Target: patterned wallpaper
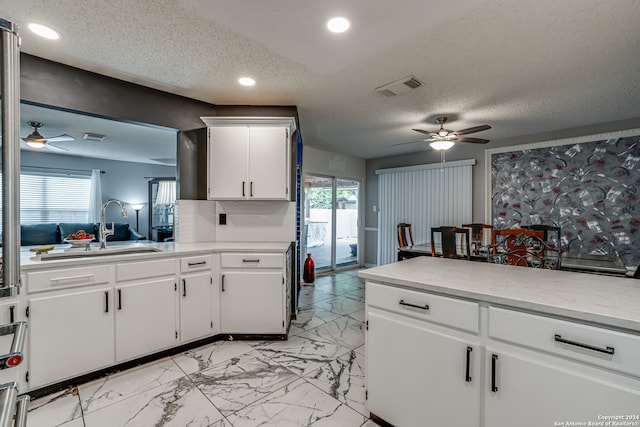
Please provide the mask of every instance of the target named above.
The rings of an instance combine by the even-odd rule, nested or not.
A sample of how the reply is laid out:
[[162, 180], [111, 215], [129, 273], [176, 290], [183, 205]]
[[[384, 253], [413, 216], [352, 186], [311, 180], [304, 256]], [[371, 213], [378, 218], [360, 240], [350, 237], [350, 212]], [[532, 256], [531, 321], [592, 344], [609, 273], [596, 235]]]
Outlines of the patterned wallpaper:
[[560, 226], [562, 250], [574, 253], [618, 254], [625, 265], [635, 267], [640, 264], [640, 135], [628, 137], [493, 154], [491, 162], [492, 192], [492, 215], [494, 227], [498, 229], [511, 228], [531, 224], [544, 224]]

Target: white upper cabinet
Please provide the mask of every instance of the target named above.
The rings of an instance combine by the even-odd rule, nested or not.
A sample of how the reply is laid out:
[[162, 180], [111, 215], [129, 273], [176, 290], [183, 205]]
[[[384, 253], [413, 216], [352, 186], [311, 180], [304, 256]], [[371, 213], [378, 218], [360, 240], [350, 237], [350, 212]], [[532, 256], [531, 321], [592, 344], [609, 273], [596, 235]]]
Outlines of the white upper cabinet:
[[291, 135], [295, 127], [293, 118], [235, 118], [202, 118], [208, 127], [208, 199], [215, 200], [291, 200], [290, 178], [291, 160]]

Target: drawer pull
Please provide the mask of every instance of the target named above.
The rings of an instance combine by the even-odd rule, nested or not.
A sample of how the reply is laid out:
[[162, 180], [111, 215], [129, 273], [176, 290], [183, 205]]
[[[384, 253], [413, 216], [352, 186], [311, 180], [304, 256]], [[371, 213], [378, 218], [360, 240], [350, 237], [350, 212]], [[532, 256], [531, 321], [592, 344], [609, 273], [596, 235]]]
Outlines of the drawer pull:
[[260, 259], [243, 259], [242, 263], [259, 263], [260, 261]]
[[225, 292], [225, 283], [224, 285], [225, 279], [225, 275], [222, 275], [221, 278], [221, 291], [224, 292]]
[[58, 284], [58, 282], [76, 283], [81, 282], [88, 282], [94, 279], [95, 275], [93, 274], [87, 274], [85, 275], [73, 276], [56, 278], [52, 278], [50, 279], [53, 285], [54, 284]]
[[245, 181], [243, 181], [242, 184], [242, 196], [244, 197], [246, 196], [245, 191]]
[[202, 265], [206, 265], [208, 263], [205, 261], [201, 261], [199, 262], [190, 262], [188, 263], [188, 267], [190, 267]]
[[598, 352], [604, 353], [609, 355], [613, 355], [616, 350], [612, 347], [607, 346], [606, 348], [595, 347], [591, 345], [578, 342], [562, 338], [560, 334], [554, 334], [554, 340], [561, 343], [579, 347]]
[[429, 305], [427, 304], [422, 305], [418, 305], [410, 303], [405, 302], [404, 300], [400, 300], [398, 304], [402, 305], [419, 309], [424, 310], [429, 310]]
[[121, 289], [119, 289], [117, 290], [118, 296], [118, 310], [122, 310], [122, 294]]
[[186, 279], [182, 279], [183, 289], [183, 297], [186, 297], [187, 296], [186, 287]]
[[470, 375], [470, 363], [471, 353], [473, 350], [471, 346], [467, 346], [466, 351], [466, 371], [465, 378], [466, 382], [471, 382], [472, 380], [471, 376]]
[[105, 313], [108, 313], [109, 311], [109, 291], [105, 291]]
[[497, 363], [498, 355], [494, 354], [492, 354], [491, 367], [491, 391], [495, 393], [499, 390], [496, 384], [496, 377]]

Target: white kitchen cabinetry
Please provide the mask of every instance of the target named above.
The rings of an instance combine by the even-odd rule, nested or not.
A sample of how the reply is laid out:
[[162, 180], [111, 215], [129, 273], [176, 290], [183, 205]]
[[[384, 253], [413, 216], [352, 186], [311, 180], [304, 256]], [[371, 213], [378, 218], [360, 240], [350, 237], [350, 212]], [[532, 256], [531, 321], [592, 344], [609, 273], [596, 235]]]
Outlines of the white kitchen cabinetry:
[[292, 118], [274, 118], [270, 119], [250, 118], [202, 118], [208, 126], [208, 198], [214, 200], [290, 200], [291, 134], [294, 129]]
[[367, 282], [367, 371], [368, 407], [371, 413], [398, 427], [415, 425], [509, 427], [516, 425], [527, 427], [562, 425], [568, 421], [587, 424], [605, 421], [602, 416], [615, 415], [639, 416], [640, 403], [640, 336], [544, 315], [497, 307], [482, 303]]
[[[368, 407], [373, 414], [398, 427], [423, 425], [446, 426], [478, 426], [480, 417], [481, 355], [478, 336], [472, 333], [461, 332], [458, 327], [476, 333], [478, 329], [478, 308], [477, 304], [367, 283], [367, 371]], [[442, 325], [454, 325], [455, 329]]]
[[208, 336], [219, 331], [219, 321], [216, 315], [219, 307], [213, 303], [218, 300], [213, 295], [212, 255], [204, 255], [202, 256], [186, 257], [181, 259], [181, 276], [179, 285], [180, 315], [180, 339], [183, 343]]
[[115, 336], [116, 362], [121, 362], [152, 353], [174, 346], [178, 343], [177, 322], [177, 304], [176, 259], [170, 259], [157, 260], [116, 264], [115, 311]]
[[29, 366], [29, 388], [35, 388], [110, 366], [114, 363], [113, 289], [109, 286], [98, 286], [86, 291], [77, 291], [49, 296], [31, 298], [29, 302], [29, 351], [26, 356]]
[[285, 277], [285, 256], [281, 253], [221, 253], [220, 302], [221, 332], [232, 334], [285, 334], [288, 322], [285, 318], [286, 302]]
[[491, 341], [487, 343], [485, 369], [487, 373], [485, 405], [485, 426], [508, 426], [516, 424], [525, 427], [533, 427], [569, 421], [598, 423], [603, 419], [598, 417], [615, 414], [640, 415], [640, 337], [624, 333], [562, 320], [494, 307], [488, 307], [489, 324], [488, 330]]

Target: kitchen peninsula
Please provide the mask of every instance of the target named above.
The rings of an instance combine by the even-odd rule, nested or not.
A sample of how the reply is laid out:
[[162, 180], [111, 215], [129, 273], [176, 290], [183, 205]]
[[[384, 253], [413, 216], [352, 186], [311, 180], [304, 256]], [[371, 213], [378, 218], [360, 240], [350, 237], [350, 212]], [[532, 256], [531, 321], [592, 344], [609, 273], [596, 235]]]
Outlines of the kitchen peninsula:
[[22, 287], [21, 294], [3, 303], [0, 309], [20, 320], [29, 320], [28, 363], [20, 367], [28, 377], [29, 390], [38, 392], [59, 388], [70, 381], [128, 367], [193, 345], [234, 336], [252, 335], [282, 339], [286, 338], [291, 316], [291, 242], [245, 242], [149, 243], [120, 244], [112, 241], [102, 253], [95, 242], [88, 253], [83, 248], [63, 249], [66, 245], [59, 245], [47, 254], [35, 254], [26, 250], [21, 252]]
[[412, 425], [521, 426], [553, 426], [555, 422], [600, 422], [613, 415], [625, 416], [621, 420], [638, 423], [640, 415], [640, 283], [632, 279], [571, 272], [544, 270], [425, 257], [420, 257], [363, 271], [358, 275], [366, 280], [366, 316], [368, 329], [366, 338], [368, 407], [372, 414], [396, 426]]

